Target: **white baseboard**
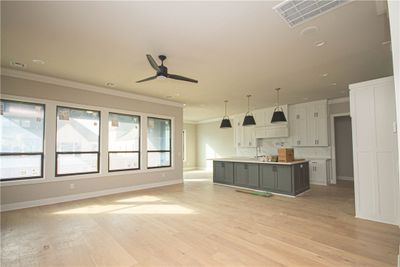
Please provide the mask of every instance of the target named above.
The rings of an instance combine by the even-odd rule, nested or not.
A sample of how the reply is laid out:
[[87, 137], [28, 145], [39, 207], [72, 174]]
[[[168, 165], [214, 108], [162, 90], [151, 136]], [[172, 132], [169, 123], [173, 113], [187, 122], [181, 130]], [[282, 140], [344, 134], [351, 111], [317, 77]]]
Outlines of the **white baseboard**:
[[340, 180], [352, 181], [355, 179], [353, 177], [343, 176], [337, 176], [337, 179]]
[[317, 185], [322, 185], [327, 186], [327, 182], [314, 180], [310, 180], [310, 184]]
[[186, 167], [182, 170], [187, 171], [196, 170], [199, 168], [195, 167]]
[[174, 180], [165, 181], [149, 184], [145, 184], [126, 187], [122, 187], [93, 192], [84, 193], [64, 196], [29, 201], [19, 202], [1, 205], [0, 210], [1, 212], [26, 208], [47, 205], [65, 202], [84, 199], [91, 198], [108, 195], [127, 192], [159, 187], [177, 184], [183, 183], [183, 179], [176, 179]]

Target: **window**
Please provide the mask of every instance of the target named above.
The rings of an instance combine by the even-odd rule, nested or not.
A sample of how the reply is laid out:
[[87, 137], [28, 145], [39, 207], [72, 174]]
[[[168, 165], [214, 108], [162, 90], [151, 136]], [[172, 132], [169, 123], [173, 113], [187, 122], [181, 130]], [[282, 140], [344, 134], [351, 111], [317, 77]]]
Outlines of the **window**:
[[41, 104], [29, 103], [7, 100], [1, 100], [0, 115], [0, 126], [1, 146], [0, 157], [1, 161], [0, 168], [0, 181], [40, 178], [43, 177], [43, 162], [44, 126], [45, 106]]
[[140, 116], [127, 115], [114, 113], [109, 113], [109, 135], [108, 140], [109, 159], [108, 157], [109, 165], [109, 171], [134, 170], [140, 168]]
[[148, 151], [147, 164], [148, 168], [152, 168], [169, 167], [171, 166], [171, 120], [167, 119], [162, 119], [149, 117], [148, 120], [147, 143], [147, 153]]
[[57, 131], [56, 154], [56, 176], [78, 174], [99, 173], [99, 141], [100, 136], [99, 132], [100, 128], [100, 112], [98, 111], [64, 107], [57, 107]]

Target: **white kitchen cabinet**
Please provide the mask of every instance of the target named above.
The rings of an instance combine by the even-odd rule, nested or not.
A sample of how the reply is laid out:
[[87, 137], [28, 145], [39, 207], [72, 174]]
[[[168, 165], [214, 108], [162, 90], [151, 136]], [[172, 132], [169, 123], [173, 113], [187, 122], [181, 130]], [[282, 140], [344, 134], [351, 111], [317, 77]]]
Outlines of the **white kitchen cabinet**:
[[311, 159], [309, 162], [310, 182], [312, 184], [323, 185], [327, 185], [330, 181], [331, 161], [328, 159]]
[[400, 220], [399, 211], [399, 190], [398, 157], [395, 92], [393, 76], [374, 80], [350, 85], [350, 109], [352, 124], [353, 157], [354, 171], [355, 204], [356, 217], [398, 225]]
[[289, 113], [290, 117], [289, 122], [290, 134], [292, 146], [306, 146], [308, 145], [307, 140], [307, 111], [306, 104], [298, 104], [296, 105], [290, 105], [289, 108]]
[[245, 147], [244, 144], [244, 136], [242, 123], [244, 118], [244, 116], [243, 114], [239, 114], [234, 116], [234, 126], [233, 124], [234, 130], [234, 145], [236, 148]]
[[242, 125], [243, 129], [243, 146], [248, 147], [256, 147], [257, 143], [256, 145], [255, 129], [255, 126], [247, 126], [243, 127]]
[[289, 122], [291, 142], [292, 146], [302, 147], [323, 146], [328, 146], [328, 129], [327, 106], [327, 100], [322, 100], [313, 102], [298, 104], [289, 106], [289, 112], [290, 118]]
[[327, 119], [327, 100], [318, 101], [309, 103], [308, 102], [306, 107], [307, 109], [307, 142], [309, 146], [328, 146], [328, 133], [327, 126], [328, 128]]
[[239, 114], [234, 117], [234, 138], [235, 142], [234, 144], [236, 148], [256, 147], [255, 126], [242, 126], [245, 114]]

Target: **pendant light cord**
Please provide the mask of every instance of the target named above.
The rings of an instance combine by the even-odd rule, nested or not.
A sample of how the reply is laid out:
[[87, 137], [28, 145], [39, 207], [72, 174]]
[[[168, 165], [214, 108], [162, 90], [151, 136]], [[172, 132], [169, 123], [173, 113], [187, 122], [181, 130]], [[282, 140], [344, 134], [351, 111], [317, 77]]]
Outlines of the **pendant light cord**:
[[223, 117], [227, 117], [227, 104], [228, 100], [224, 100], [225, 104], [225, 116]]
[[250, 112], [250, 99], [251, 95], [247, 95], [248, 101], [248, 110], [247, 114], [251, 113]]

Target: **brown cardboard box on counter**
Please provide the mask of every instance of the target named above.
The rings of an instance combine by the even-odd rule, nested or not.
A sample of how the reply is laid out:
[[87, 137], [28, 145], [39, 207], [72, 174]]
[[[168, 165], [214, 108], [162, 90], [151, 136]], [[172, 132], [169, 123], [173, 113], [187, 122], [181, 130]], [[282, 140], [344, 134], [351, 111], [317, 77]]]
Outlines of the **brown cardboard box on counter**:
[[279, 148], [278, 151], [278, 161], [281, 162], [293, 162], [294, 160], [294, 149], [292, 148]]

